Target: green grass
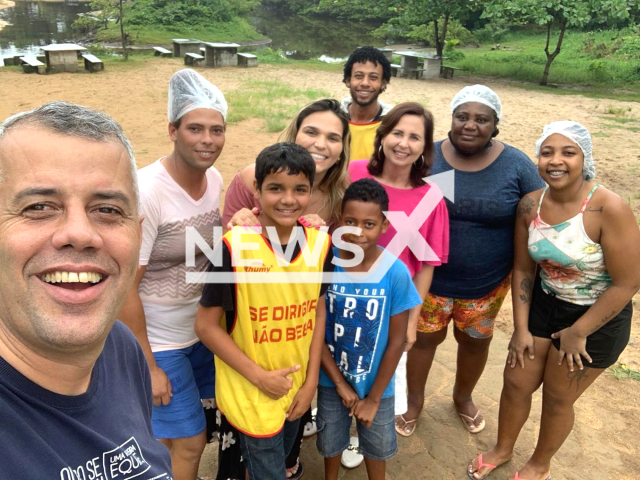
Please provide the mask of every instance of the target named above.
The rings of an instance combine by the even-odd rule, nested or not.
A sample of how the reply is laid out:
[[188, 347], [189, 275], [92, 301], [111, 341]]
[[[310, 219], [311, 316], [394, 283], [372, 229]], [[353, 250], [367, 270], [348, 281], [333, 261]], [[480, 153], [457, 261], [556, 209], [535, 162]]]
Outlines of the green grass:
[[632, 108], [630, 107], [625, 108], [621, 107], [616, 107], [610, 106], [605, 109], [604, 113], [606, 114], [613, 115], [617, 117], [625, 117], [628, 113], [632, 111]]
[[[196, 26], [179, 24], [172, 28], [136, 26], [126, 26], [126, 32], [130, 33], [130, 38], [134, 45], [147, 45], [156, 44], [165, 45], [171, 43], [171, 38], [193, 38], [213, 42], [221, 41], [230, 42], [238, 42], [264, 39], [245, 19], [238, 19], [231, 22], [217, 23], [209, 27]], [[112, 23], [107, 30], [100, 30], [97, 35], [97, 41], [106, 42], [120, 42], [120, 32], [119, 25]]]
[[[597, 42], [608, 42], [615, 31], [591, 32], [589, 38], [585, 32], [568, 31], [565, 36], [561, 52], [551, 65], [548, 82], [560, 88], [532, 87], [552, 93], [567, 94], [581, 94], [596, 98], [613, 98], [624, 100], [640, 101], [640, 60], [613, 54], [603, 58], [595, 59], [585, 51], [585, 39], [592, 38]], [[475, 48], [463, 49], [464, 59], [446, 62], [461, 68], [473, 75], [500, 77], [524, 82], [537, 83], [541, 80], [546, 60], [544, 50], [546, 35], [542, 30], [530, 32], [518, 32], [509, 34], [500, 42], [500, 46], [508, 48], [494, 51], [490, 49], [493, 44], [488, 44]], [[555, 38], [551, 40], [551, 49], [555, 48]]]
[[277, 132], [282, 131], [297, 112], [301, 106], [317, 99], [331, 96], [326, 91], [315, 89], [298, 89], [288, 84], [272, 81], [250, 80], [237, 89], [227, 93], [226, 98], [230, 106], [227, 121], [232, 124], [251, 118], [259, 118], [265, 120], [265, 129], [269, 132]]
[[[614, 129], [625, 130], [633, 132], [640, 132], [640, 127], [630, 126], [623, 126], [619, 124], [613, 123], [602, 123], [599, 125], [603, 128], [608, 129]], [[608, 119], [606, 120], [610, 120], [612, 119]]]
[[640, 121], [640, 120], [639, 120], [635, 118], [630, 118], [610, 117], [603, 117], [601, 116], [600, 118], [610, 121], [612, 121], [621, 124], [636, 123]]
[[[632, 369], [623, 363], [619, 363], [607, 369], [607, 373], [612, 376], [618, 380], [631, 380], [640, 381], [640, 372]], [[639, 221], [640, 224], [640, 218]]]

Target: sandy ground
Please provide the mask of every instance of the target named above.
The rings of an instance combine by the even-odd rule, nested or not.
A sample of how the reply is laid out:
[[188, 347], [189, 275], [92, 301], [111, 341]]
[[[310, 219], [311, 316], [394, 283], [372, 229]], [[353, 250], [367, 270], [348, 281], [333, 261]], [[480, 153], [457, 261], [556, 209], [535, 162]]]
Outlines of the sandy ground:
[[[0, 119], [52, 100], [65, 100], [104, 110], [120, 122], [134, 145], [139, 166], [143, 166], [170, 152], [172, 147], [167, 135], [166, 104], [168, 79], [183, 65], [175, 59], [152, 59], [143, 64], [120, 66], [109, 64], [106, 71], [98, 74], [25, 75], [13, 68], [0, 68]], [[388, 479], [466, 479], [464, 471], [468, 458], [491, 446], [496, 437], [498, 406], [506, 349], [511, 329], [511, 308], [508, 300], [501, 312], [489, 363], [477, 389], [476, 399], [487, 420], [487, 429], [476, 437], [467, 434], [455, 413], [451, 400], [455, 369], [455, 343], [450, 337], [438, 352], [427, 387], [427, 402], [416, 433], [409, 439], [400, 438], [400, 452], [388, 465]], [[593, 133], [599, 181], [630, 201], [636, 214], [640, 214], [640, 154], [640, 134], [621, 128], [604, 128], [607, 107], [631, 109], [629, 115], [640, 116], [639, 104], [528, 91], [509, 83], [486, 80], [500, 95], [503, 105], [503, 118], [499, 139], [521, 149], [533, 158], [535, 142], [546, 122], [563, 119], [573, 119], [586, 125]], [[608, 374], [602, 376], [576, 406], [576, 427], [554, 460], [552, 468], [554, 479], [631, 479], [640, 477], [640, 446], [635, 429], [640, 425], [640, 382], [617, 379]], [[199, 70], [225, 92], [238, 88], [250, 79], [273, 80], [299, 88], [319, 88], [342, 99], [348, 93], [338, 74], [262, 65], [257, 69]], [[463, 85], [483, 79], [456, 78], [452, 80], [415, 81], [394, 78], [382, 99], [390, 103], [412, 100], [426, 104], [436, 118], [436, 138], [444, 138], [448, 130], [450, 99]], [[276, 139], [277, 134], [264, 132], [262, 120], [252, 119], [229, 127], [224, 153], [216, 165], [227, 183], [240, 168], [254, 160], [258, 152]], [[534, 447], [540, 410], [540, 394], [536, 394], [531, 417], [518, 442], [513, 460], [493, 475], [496, 480], [506, 479], [525, 462]], [[302, 456], [309, 480], [322, 478], [322, 462], [312, 442], [304, 444]], [[630, 345], [620, 360], [636, 370], [640, 370], [639, 328], [635, 325]], [[208, 446], [201, 467], [201, 475], [215, 475], [217, 444]], [[345, 479], [365, 479], [365, 469], [361, 468], [341, 474]]]

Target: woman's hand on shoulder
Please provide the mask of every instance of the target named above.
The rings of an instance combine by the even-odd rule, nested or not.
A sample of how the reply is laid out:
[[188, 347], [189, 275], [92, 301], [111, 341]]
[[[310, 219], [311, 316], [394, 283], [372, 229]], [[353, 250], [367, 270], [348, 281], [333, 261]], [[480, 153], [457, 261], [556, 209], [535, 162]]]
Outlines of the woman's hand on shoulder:
[[298, 220], [302, 225], [306, 227], [319, 229], [327, 224], [319, 215], [315, 214], [307, 214], [300, 217]]
[[235, 226], [261, 226], [257, 217], [261, 211], [256, 207], [252, 209], [244, 208], [236, 212], [232, 217], [227, 225], [227, 229], [230, 230]]

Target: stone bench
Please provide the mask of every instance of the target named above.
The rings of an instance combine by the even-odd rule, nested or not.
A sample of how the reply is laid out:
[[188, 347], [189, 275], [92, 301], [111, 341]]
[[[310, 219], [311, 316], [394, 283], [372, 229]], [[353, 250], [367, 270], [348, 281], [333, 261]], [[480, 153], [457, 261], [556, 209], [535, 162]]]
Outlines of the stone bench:
[[257, 56], [252, 54], [246, 53], [238, 53], [238, 66], [247, 68], [248, 67], [258, 67], [258, 61]]
[[20, 57], [19, 60], [23, 68], [23, 72], [28, 74], [33, 73], [37, 73], [44, 74], [46, 68], [45, 64], [41, 62], [37, 59], [32, 57]]
[[398, 75], [399, 70], [401, 69], [401, 65], [397, 64], [392, 64], [390, 65], [391, 69], [391, 76], [397, 77]]
[[166, 57], [171, 58], [173, 55], [171, 51], [167, 49], [162, 47], [156, 46], [157, 47], [153, 47], [154, 52], [154, 56]]
[[184, 57], [184, 64], [188, 66], [196, 66], [200, 64], [205, 60], [205, 56], [194, 53], [186, 53]]
[[92, 73], [104, 70], [104, 63], [100, 59], [95, 56], [91, 54], [83, 54], [82, 57], [84, 61], [84, 69]]
[[447, 79], [453, 78], [454, 71], [462, 69], [458, 67], [453, 67], [441, 65], [440, 77], [443, 78], [449, 78]]

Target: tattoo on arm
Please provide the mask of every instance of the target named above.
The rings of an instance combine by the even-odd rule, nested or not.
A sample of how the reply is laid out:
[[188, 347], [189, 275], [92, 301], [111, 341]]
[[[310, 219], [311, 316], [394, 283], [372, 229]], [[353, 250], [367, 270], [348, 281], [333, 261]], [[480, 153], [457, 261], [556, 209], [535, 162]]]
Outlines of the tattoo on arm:
[[523, 215], [530, 213], [535, 206], [535, 202], [529, 197], [525, 195], [518, 205], [517, 212], [517, 218], [522, 218]]
[[601, 213], [603, 212], [603, 208], [602, 206], [598, 208], [587, 208], [587, 211], [590, 212]]
[[533, 283], [531, 279], [526, 276], [522, 281], [520, 285], [521, 291], [519, 297], [523, 303], [531, 303], [533, 287]]
[[605, 324], [615, 316], [617, 312], [614, 310], [600, 320], [600, 321], [597, 325], [593, 327], [589, 334], [589, 335], [595, 332], [605, 325]]
[[569, 381], [567, 388], [568, 390], [572, 385], [574, 380], [576, 380], [576, 391], [579, 391], [580, 387], [580, 383], [584, 380], [588, 378], [588, 367], [585, 366], [584, 370], [576, 370], [573, 372], [568, 372], [567, 377]]

